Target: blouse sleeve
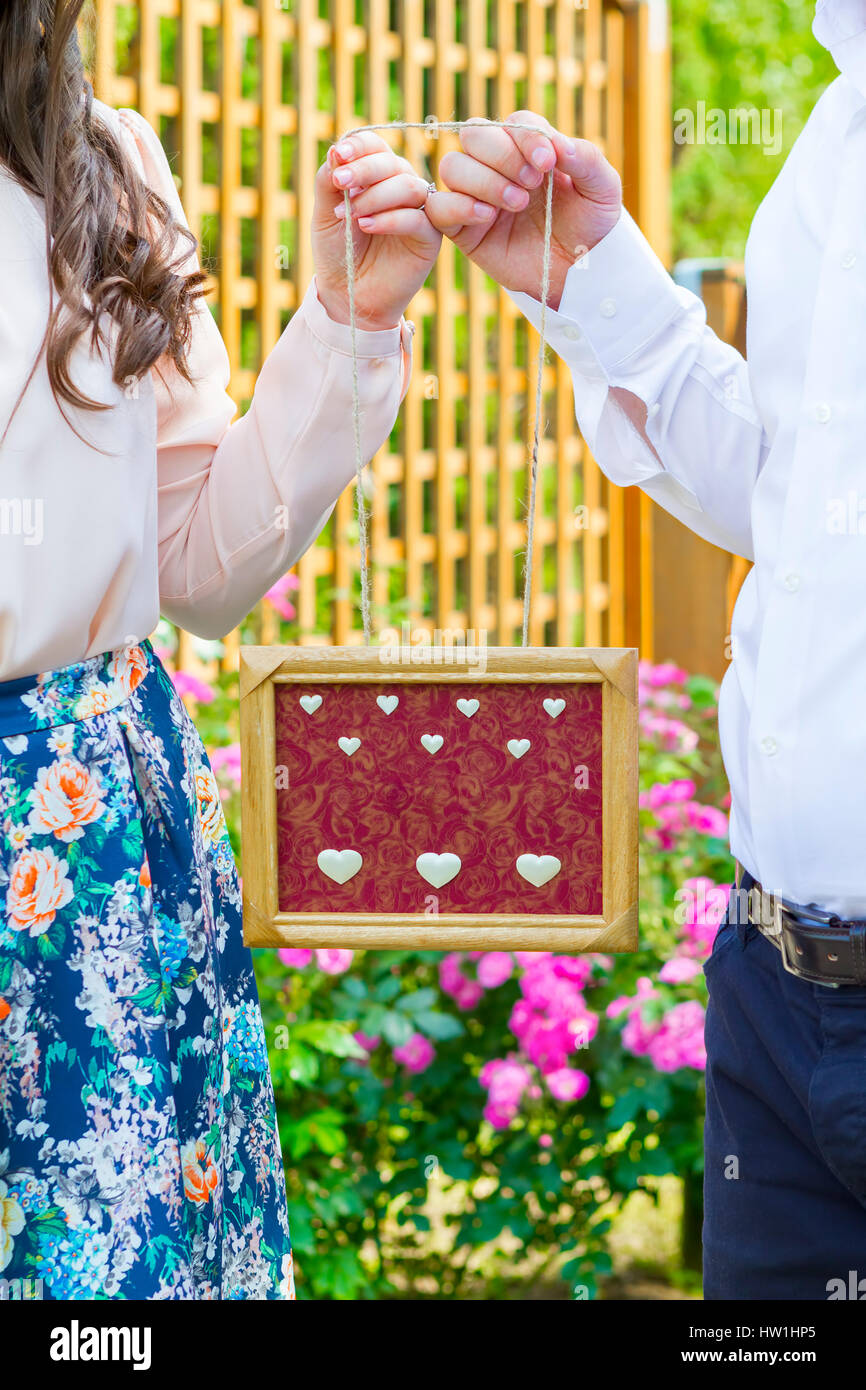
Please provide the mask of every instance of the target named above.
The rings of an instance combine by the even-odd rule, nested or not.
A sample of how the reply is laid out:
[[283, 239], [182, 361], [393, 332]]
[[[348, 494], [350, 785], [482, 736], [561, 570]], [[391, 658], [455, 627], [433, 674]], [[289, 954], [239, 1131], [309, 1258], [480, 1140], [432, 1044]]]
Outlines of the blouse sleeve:
[[[226, 349], [208, 306], [200, 299], [194, 314], [189, 363], [193, 382], [188, 384], [170, 364], [158, 363], [152, 373], [157, 406], [159, 579], [161, 610], [168, 618], [201, 637], [219, 638], [240, 622], [274, 582], [299, 558], [320, 532], [342, 491], [354, 476], [351, 337], [349, 326], [332, 321], [318, 298], [314, 281], [261, 369], [249, 411], [232, 423], [237, 408], [227, 392], [230, 372]], [[363, 458], [368, 461], [387, 438], [408, 385], [413, 326], [404, 320], [392, 329], [358, 332], [358, 359]], [[119, 111], [120, 125], [145, 181], [169, 203], [178, 220], [187, 225], [166, 156], [154, 131], [135, 111]], [[198, 266], [195, 252], [191, 252], [190, 268]]]

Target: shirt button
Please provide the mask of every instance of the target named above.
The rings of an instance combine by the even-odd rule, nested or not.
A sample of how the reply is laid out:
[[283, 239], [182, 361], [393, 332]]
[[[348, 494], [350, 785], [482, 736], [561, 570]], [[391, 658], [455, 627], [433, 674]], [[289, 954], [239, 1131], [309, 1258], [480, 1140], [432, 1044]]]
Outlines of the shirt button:
[[792, 593], [798, 591], [800, 584], [800, 578], [798, 574], [794, 572], [792, 572], [785, 576], [784, 583], [786, 588]]
[[842, 268], [847, 269], [851, 269], [855, 264], [857, 259], [856, 252], [849, 250], [842, 256], [841, 261]]
[[577, 341], [582, 336], [580, 331], [575, 325], [567, 325], [563, 331], [563, 336], [570, 341]]
[[831, 411], [829, 406], [825, 402], [817, 404], [814, 411], [815, 419], [820, 423], [827, 423], [831, 417]]
[[612, 299], [604, 299], [600, 305], [600, 312], [603, 317], [607, 318], [611, 318], [617, 314], [617, 307], [616, 302]]
[[768, 756], [773, 756], [777, 751], [777, 744], [775, 739], [769, 736], [762, 739], [760, 746], [762, 751]]
[[648, 413], [648, 418], [653, 418], [660, 412], [660, 405], [657, 401], [649, 405], [647, 415]]

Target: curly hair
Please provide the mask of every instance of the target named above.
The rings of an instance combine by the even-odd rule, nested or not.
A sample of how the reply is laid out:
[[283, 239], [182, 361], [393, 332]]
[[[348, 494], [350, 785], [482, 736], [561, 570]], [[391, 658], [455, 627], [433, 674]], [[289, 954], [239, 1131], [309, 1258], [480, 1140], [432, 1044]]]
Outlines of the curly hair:
[[186, 380], [190, 380], [187, 358], [193, 309], [203, 290], [204, 273], [183, 269], [197, 238], [176, 220], [167, 202], [146, 186], [118, 138], [97, 115], [79, 47], [77, 24], [85, 0], [5, 0], [0, 7], [0, 162], [18, 183], [44, 201], [50, 292], [48, 321], [39, 353], [18, 401], [22, 398], [44, 352], [52, 391], [57, 402], [92, 411], [111, 407], [84, 394], [71, 378], [70, 357], [77, 343], [87, 335], [93, 350], [110, 345], [113, 381], [121, 387], [145, 374], [164, 355]]

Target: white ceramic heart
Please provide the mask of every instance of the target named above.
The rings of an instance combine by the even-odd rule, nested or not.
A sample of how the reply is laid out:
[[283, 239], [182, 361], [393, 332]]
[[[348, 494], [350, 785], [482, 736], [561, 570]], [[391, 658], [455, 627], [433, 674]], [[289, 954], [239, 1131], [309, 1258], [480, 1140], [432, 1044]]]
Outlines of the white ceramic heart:
[[476, 699], [467, 699], [461, 698], [456, 701], [457, 709], [469, 719], [479, 710], [479, 701]]
[[556, 719], [561, 714], [565, 707], [565, 701], [562, 697], [557, 699], [551, 698], [545, 698], [543, 701], [543, 707], [552, 719]]
[[317, 711], [322, 705], [323, 698], [321, 694], [315, 694], [313, 695], [304, 695], [299, 698], [299, 702], [301, 706], [307, 714], [311, 715]]
[[320, 869], [324, 874], [338, 884], [344, 884], [358, 873], [362, 865], [362, 855], [357, 851], [350, 849], [341, 850], [327, 849], [320, 852], [317, 857], [317, 862]]
[[425, 734], [421, 736], [420, 741], [427, 751], [431, 754], [437, 753], [443, 745], [444, 739], [442, 735], [438, 734], [434, 735], [430, 734]]
[[517, 759], [522, 758], [531, 746], [529, 738], [512, 739], [507, 742], [507, 750]]
[[538, 855], [526, 853], [519, 856], [516, 861], [516, 867], [518, 872], [523, 878], [536, 887], [543, 886], [559, 873], [561, 868], [561, 861], [553, 855]]
[[454, 879], [460, 870], [461, 866], [461, 861], [458, 855], [449, 852], [443, 853], [426, 852], [418, 856], [416, 860], [416, 867], [420, 875], [434, 888], [441, 888]]
[[361, 739], [357, 737], [340, 737], [338, 740], [338, 745], [343, 752], [349, 756], [353, 755], [361, 745]]
[[377, 697], [376, 703], [385, 714], [389, 715], [394, 712], [399, 703], [399, 696], [393, 695], [381, 695]]

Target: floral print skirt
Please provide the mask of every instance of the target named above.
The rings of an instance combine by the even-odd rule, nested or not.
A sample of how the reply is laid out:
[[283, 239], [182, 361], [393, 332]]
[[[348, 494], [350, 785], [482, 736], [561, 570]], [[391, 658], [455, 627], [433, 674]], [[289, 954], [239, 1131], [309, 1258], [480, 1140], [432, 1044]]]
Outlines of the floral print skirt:
[[264, 1034], [250, 954], [242, 943], [239, 885], [216, 782], [192, 721], [149, 643], [124, 648], [44, 675], [0, 683], [0, 1118], [0, 1281], [26, 1280], [42, 1299], [262, 1299], [294, 1297], [285, 1187]]

